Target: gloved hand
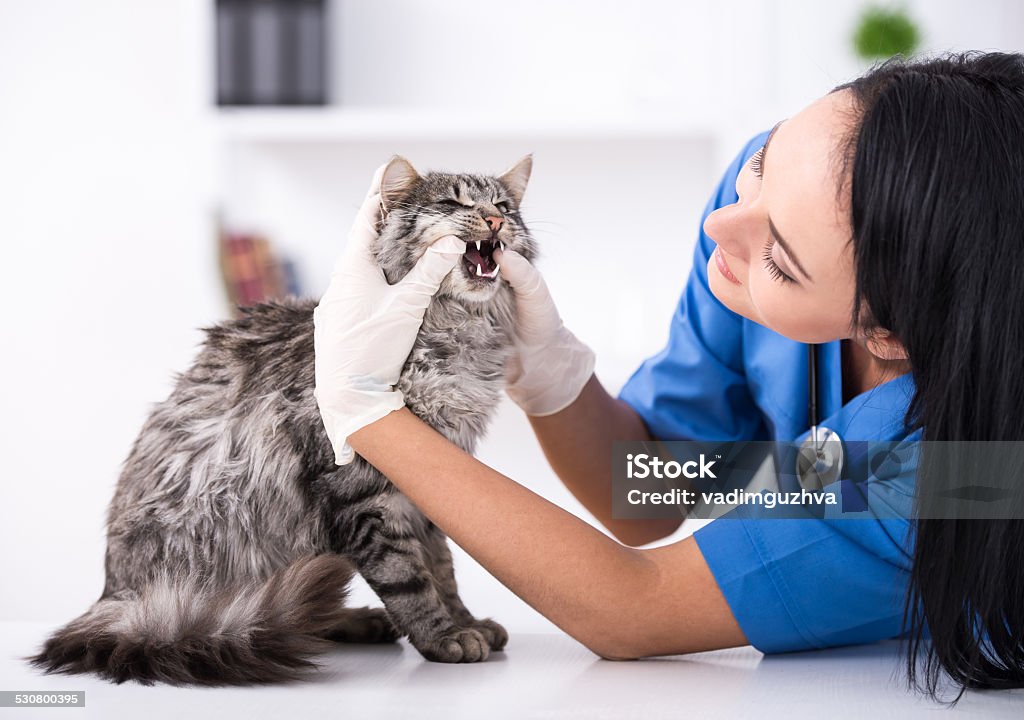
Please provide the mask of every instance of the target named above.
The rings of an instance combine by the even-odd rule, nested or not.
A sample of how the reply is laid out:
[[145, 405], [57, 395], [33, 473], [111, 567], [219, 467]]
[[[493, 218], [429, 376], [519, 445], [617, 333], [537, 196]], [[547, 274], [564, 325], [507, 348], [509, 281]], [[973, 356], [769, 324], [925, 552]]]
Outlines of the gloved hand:
[[501, 276], [513, 287], [517, 302], [517, 329], [516, 350], [506, 367], [507, 394], [530, 416], [544, 416], [554, 414], [574, 402], [593, 372], [595, 360], [594, 352], [578, 339], [564, 326], [544, 280], [537, 269], [520, 254], [512, 250], [496, 250], [495, 259], [500, 265]]
[[329, 286], [314, 312], [315, 386], [314, 393], [338, 466], [353, 461], [354, 453], [347, 443], [348, 436], [365, 426], [404, 406], [404, 396], [395, 387], [402, 368], [412, 348], [426, 309], [445, 276], [450, 272], [466, 249], [465, 242], [454, 236], [444, 236], [437, 239], [408, 274], [393, 286], [389, 284], [371, 252], [380, 216], [380, 185], [384, 170], [384, 165], [377, 171], [349, 234], [347, 244], [334, 269]]

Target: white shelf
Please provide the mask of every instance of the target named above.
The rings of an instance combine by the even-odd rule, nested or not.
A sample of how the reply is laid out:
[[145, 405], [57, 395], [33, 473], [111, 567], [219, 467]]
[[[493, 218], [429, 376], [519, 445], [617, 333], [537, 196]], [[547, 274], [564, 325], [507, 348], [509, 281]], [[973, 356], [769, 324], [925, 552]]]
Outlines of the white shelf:
[[370, 109], [307, 108], [255, 109], [217, 109], [216, 123], [222, 140], [238, 143], [339, 143], [394, 139], [446, 141], [468, 139], [515, 138], [589, 139], [648, 138], [708, 139], [716, 137], [716, 124], [705, 117], [700, 119], [677, 113], [656, 112], [627, 114], [596, 111], [589, 113], [553, 113], [544, 116], [450, 111], [405, 110], [398, 108]]

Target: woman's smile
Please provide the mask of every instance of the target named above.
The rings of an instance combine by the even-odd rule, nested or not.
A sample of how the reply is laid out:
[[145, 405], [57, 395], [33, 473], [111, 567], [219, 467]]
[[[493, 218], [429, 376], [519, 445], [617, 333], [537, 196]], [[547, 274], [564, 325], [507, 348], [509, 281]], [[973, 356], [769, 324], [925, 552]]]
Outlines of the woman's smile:
[[732, 272], [724, 257], [724, 253], [719, 246], [716, 246], [714, 253], [715, 262], [718, 269], [727, 280], [740, 286], [742, 284], [735, 276]]

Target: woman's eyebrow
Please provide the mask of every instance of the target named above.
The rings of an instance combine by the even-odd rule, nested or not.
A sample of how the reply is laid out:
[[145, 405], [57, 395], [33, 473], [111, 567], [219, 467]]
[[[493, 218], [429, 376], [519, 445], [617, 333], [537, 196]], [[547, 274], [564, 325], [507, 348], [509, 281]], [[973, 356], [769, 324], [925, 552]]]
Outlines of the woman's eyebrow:
[[[785, 241], [769, 216], [768, 221], [770, 230], [775, 240], [783, 249], [799, 271], [804, 275], [806, 279], [813, 282], [813, 279], [804, 268], [794, 253], [790, 244]], [[766, 174], [768, 151], [770, 143], [775, 133], [785, 120], [780, 120], [771, 130], [765, 142], [761, 160], [762, 168], [762, 175]]]
[[776, 131], [785, 121], [785, 118], [776, 123], [765, 140], [764, 147], [764, 151], [762, 154], [762, 172], [767, 166], [766, 160], [770, 143], [773, 138]]

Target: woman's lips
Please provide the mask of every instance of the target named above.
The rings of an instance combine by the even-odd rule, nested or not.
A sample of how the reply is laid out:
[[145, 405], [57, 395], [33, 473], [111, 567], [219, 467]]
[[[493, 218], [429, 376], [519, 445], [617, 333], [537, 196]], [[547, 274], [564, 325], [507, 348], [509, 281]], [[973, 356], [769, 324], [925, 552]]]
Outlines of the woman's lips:
[[723, 276], [729, 281], [738, 285], [741, 285], [740, 281], [734, 276], [730, 269], [719, 246], [716, 246], [713, 254], [715, 259], [716, 266]]

